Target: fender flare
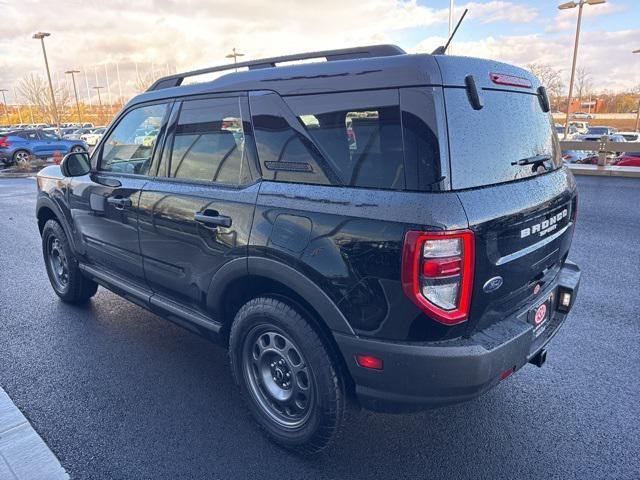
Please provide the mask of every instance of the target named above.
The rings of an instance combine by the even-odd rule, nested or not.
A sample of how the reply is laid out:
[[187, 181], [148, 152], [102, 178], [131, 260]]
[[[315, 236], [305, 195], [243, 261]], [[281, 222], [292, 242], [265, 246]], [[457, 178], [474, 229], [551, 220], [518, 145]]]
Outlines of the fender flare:
[[18, 146], [18, 147], [14, 149], [14, 150], [11, 154], [11, 160], [13, 160], [13, 158], [16, 152], [22, 150], [22, 151], [26, 151], [30, 156], [35, 156], [30, 148]]
[[75, 241], [75, 239], [70, 230], [66, 218], [60, 208], [50, 197], [41, 195], [37, 200], [36, 207], [36, 218], [40, 217], [40, 212], [43, 208], [47, 208], [51, 210], [57, 218], [65, 233], [67, 238], [71, 245], [74, 252], [77, 252]]
[[323, 290], [314, 282], [297, 270], [286, 264], [276, 260], [260, 257], [249, 256], [244, 258], [238, 258], [228, 262], [215, 273], [212, 279], [207, 297], [207, 305], [212, 312], [221, 312], [226, 286], [233, 281], [248, 275], [253, 275], [265, 277], [283, 284], [304, 299], [319, 315], [331, 331], [353, 336], [356, 335], [347, 320], [337, 306]]

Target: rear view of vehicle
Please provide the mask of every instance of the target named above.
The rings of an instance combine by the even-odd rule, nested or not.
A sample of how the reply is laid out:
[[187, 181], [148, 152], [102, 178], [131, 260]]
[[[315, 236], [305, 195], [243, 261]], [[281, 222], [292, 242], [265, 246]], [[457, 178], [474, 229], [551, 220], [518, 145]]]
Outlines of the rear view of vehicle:
[[380, 370], [351, 368], [361, 400], [374, 408], [393, 411], [458, 402], [479, 395], [529, 362], [542, 366], [546, 358], [545, 345], [557, 331], [573, 304], [579, 283], [580, 272], [576, 265], [567, 260], [576, 218], [577, 192], [573, 176], [562, 164], [561, 152], [550, 116], [547, 96], [537, 79], [525, 71], [504, 64], [467, 58], [438, 56], [437, 61], [442, 77], [442, 105], [445, 110], [448, 140], [448, 157], [443, 160], [443, 171], [448, 171], [450, 183], [445, 189], [455, 192], [467, 217], [467, 228], [447, 227], [443, 230], [411, 229], [405, 234], [402, 264], [402, 281], [404, 292], [425, 314], [425, 331], [431, 330], [435, 342], [417, 345], [362, 340], [344, 340], [347, 356], [363, 353], [379, 360]]

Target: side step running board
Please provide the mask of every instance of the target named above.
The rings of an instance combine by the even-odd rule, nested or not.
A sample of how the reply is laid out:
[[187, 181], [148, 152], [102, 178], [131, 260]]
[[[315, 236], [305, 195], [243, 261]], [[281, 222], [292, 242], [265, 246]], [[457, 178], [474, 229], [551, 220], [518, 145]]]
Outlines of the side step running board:
[[93, 279], [106, 288], [124, 296], [125, 298], [142, 307], [155, 312], [160, 309], [161, 315], [171, 320], [173, 316], [178, 319], [203, 328], [212, 332], [218, 334], [222, 328], [222, 324], [203, 314], [187, 307], [178, 304], [144, 287], [132, 283], [116, 275], [86, 264], [80, 263], [79, 267], [85, 274]]

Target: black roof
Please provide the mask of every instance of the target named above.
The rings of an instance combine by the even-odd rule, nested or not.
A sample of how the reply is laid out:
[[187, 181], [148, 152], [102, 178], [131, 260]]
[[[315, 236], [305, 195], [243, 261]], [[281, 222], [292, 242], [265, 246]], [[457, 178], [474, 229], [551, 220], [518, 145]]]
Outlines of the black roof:
[[[496, 87], [490, 83], [488, 72], [496, 72], [530, 78], [535, 89], [540, 83], [530, 72], [507, 64], [474, 58], [424, 54], [406, 54], [401, 48], [391, 45], [378, 45], [366, 47], [300, 54], [208, 68], [159, 78], [146, 92], [132, 99], [130, 105], [144, 102], [199, 94], [267, 90], [275, 91], [283, 96], [341, 91], [388, 88], [424, 85], [447, 85], [464, 86], [464, 76], [474, 73], [478, 87]], [[225, 71], [229, 72], [212, 81], [180, 86], [185, 78]], [[324, 57], [327, 61], [281, 65], [277, 63]], [[235, 72], [235, 67], [249, 69]]]

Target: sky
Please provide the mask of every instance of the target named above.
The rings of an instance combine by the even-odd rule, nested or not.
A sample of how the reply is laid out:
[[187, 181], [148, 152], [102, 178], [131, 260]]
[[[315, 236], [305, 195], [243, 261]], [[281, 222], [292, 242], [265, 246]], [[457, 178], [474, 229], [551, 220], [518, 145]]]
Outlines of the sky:
[[[0, 89], [7, 88], [7, 103], [15, 103], [14, 86], [29, 73], [44, 74], [44, 62], [39, 42], [30, 38], [35, 31], [50, 32], [46, 45], [54, 82], [64, 84], [71, 80], [63, 72], [70, 69], [82, 70], [77, 79], [81, 99], [94, 94], [93, 85], [104, 86], [103, 95], [130, 97], [135, 92], [136, 73], [158, 77], [170, 72], [189, 70], [227, 63], [225, 57], [234, 47], [250, 59], [300, 52], [379, 43], [395, 43], [409, 52], [429, 52], [447, 40], [449, 0], [379, 0], [267, 1], [245, 0], [228, 1], [210, 0], [110, 0], [101, 2], [90, 0], [0, 0], [2, 27], [0, 31]], [[517, 64], [544, 63], [559, 69], [568, 85], [577, 13], [577, 9], [558, 11], [559, 0], [455, 0], [454, 18], [458, 18], [465, 7], [470, 10], [453, 43], [453, 54], [481, 57]], [[585, 5], [578, 65], [590, 72], [594, 90], [625, 90], [640, 86], [640, 55], [630, 53], [640, 47], [640, 0], [609, 0], [605, 5]]]

